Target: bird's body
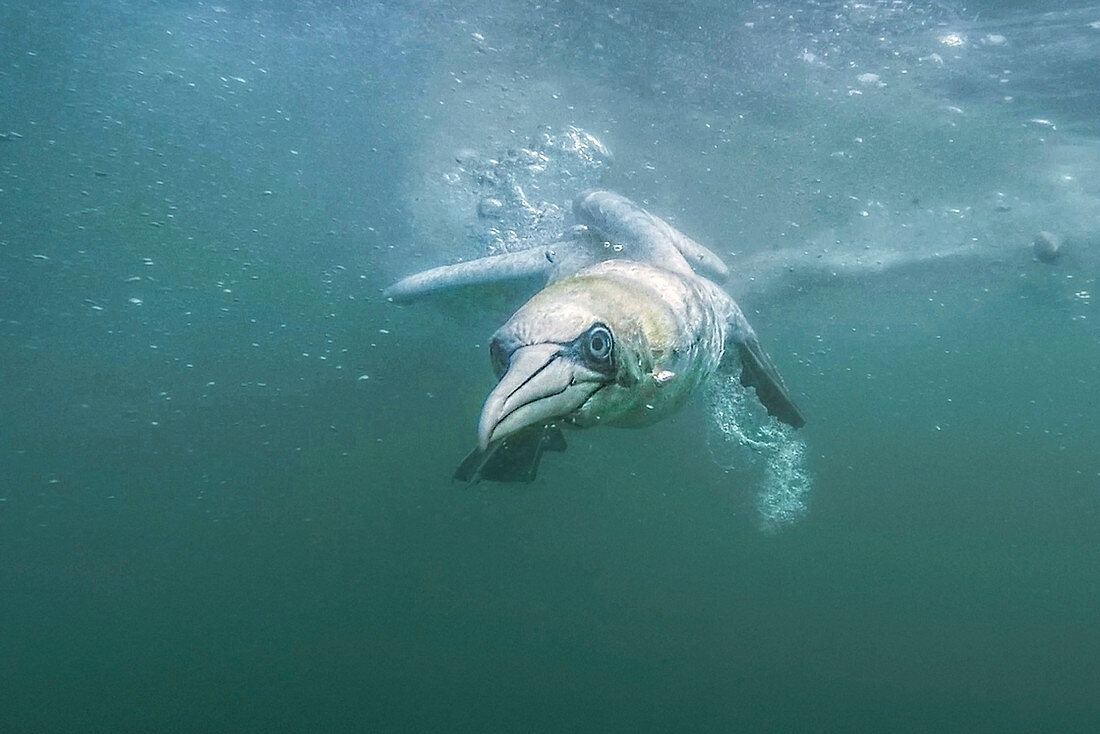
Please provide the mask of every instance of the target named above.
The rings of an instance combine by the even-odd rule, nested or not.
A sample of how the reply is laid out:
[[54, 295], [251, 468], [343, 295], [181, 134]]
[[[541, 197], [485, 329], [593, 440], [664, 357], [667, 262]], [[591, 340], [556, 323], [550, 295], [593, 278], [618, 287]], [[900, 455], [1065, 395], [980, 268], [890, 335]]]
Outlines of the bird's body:
[[727, 268], [714, 253], [620, 195], [604, 191], [583, 192], [574, 202], [575, 227], [566, 239], [542, 250], [528, 250], [430, 270], [402, 280], [386, 291], [393, 300], [406, 300], [441, 289], [544, 274], [549, 281], [491, 337], [491, 357], [500, 381], [485, 402], [478, 428], [478, 446], [455, 474], [466, 481], [533, 479], [542, 451], [564, 449], [559, 426], [583, 428], [596, 425], [639, 426], [656, 422], [676, 410], [733, 354], [741, 360], [741, 385], [756, 387], [757, 396], [772, 415], [796, 428], [805, 421], [737, 303], [715, 282], [726, 278]]
[[633, 427], [653, 423], [673, 413], [717, 367], [723, 353], [732, 301], [716, 284], [692, 274], [676, 274], [650, 264], [624, 260], [607, 260], [594, 264], [573, 275], [553, 282], [530, 299], [493, 337], [494, 346], [512, 354], [516, 346], [543, 341], [568, 342], [594, 323], [604, 323], [615, 337], [618, 350], [616, 380], [602, 387], [605, 399], [598, 406], [588, 401], [563, 422], [582, 428], [598, 424]]

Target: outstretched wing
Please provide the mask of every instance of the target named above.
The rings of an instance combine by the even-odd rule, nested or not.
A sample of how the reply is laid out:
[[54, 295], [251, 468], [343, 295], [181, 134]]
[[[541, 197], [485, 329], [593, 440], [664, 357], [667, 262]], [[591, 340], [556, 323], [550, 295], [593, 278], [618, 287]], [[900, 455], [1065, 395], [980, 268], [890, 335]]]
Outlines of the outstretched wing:
[[553, 267], [544, 248], [540, 248], [490, 256], [475, 260], [437, 267], [406, 277], [383, 291], [384, 296], [398, 302], [407, 302], [424, 295], [457, 287], [520, 279], [546, 273]]
[[672, 271], [687, 274], [694, 271], [720, 284], [728, 278], [728, 269], [717, 255], [625, 197], [610, 191], [594, 190], [583, 192], [574, 199], [573, 210], [578, 224], [559, 241], [548, 246], [531, 248], [434, 268], [405, 278], [384, 291], [384, 296], [399, 302], [406, 302], [421, 296], [458, 287], [501, 282], [542, 275], [549, 281], [566, 277], [600, 260], [618, 258], [650, 263]]
[[547, 282], [566, 277], [598, 261], [607, 257], [602, 238], [583, 225], [570, 230], [561, 241], [548, 245], [437, 267], [406, 277], [385, 290], [382, 295], [396, 302], [407, 302], [428, 294], [465, 286], [482, 285], [542, 276]]
[[[775, 364], [761, 346], [754, 331], [737, 306], [730, 318], [730, 329], [727, 346], [735, 346], [741, 365], [740, 382], [742, 386], [754, 388], [758, 399], [770, 415], [793, 428], [800, 428], [806, 423], [804, 415], [791, 396]], [[727, 348], [724, 361], [728, 360], [732, 350]]]
[[675, 272], [695, 272], [718, 283], [724, 282], [729, 276], [728, 268], [716, 254], [627, 198], [605, 189], [581, 192], [574, 200], [573, 209], [577, 222], [601, 233], [609, 240], [624, 247], [622, 256], [628, 259], [647, 262]]
[[742, 386], [754, 388], [759, 400], [771, 415], [794, 428], [801, 428], [805, 423], [804, 415], [795, 403], [775, 365], [760, 345], [758, 340], [754, 336], [737, 344], [742, 367], [740, 379]]

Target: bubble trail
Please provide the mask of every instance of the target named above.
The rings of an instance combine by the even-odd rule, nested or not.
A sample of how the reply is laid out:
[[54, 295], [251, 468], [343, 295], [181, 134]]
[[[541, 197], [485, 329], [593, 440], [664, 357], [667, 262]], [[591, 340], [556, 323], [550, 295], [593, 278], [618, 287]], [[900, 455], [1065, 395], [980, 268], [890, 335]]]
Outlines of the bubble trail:
[[741, 468], [747, 452], [736, 450], [739, 446], [750, 449], [754, 462], [763, 465], [763, 476], [756, 493], [755, 502], [760, 529], [774, 534], [802, 519], [808, 511], [807, 501], [813, 486], [813, 480], [806, 463], [806, 445], [794, 430], [769, 417], [741, 384], [736, 375], [716, 375], [709, 384], [707, 397], [713, 422], [708, 443], [714, 460], [725, 469]]

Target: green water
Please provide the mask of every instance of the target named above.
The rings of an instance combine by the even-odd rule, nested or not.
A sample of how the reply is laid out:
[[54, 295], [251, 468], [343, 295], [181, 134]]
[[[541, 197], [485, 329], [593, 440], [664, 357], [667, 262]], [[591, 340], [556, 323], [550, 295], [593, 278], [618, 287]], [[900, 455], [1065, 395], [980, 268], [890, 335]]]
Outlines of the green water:
[[[974, 91], [958, 134], [953, 111], [929, 122], [924, 93], [952, 103], [964, 93], [923, 80], [890, 103], [851, 109], [843, 87], [822, 113], [829, 85], [796, 64], [806, 26], [767, 27], [768, 6], [719, 11], [709, 34], [675, 36], [662, 53], [612, 43], [626, 33], [650, 40], [711, 10], [617, 13], [598, 5], [487, 9], [471, 4], [318, 3], [291, 7], [109, 1], [50, 5], [0, 2], [0, 131], [16, 132], [0, 141], [0, 731], [1095, 731], [1100, 724], [1100, 431], [1096, 423], [1100, 362], [1096, 309], [1096, 135], [1057, 86], [1051, 105], [1077, 137], [1059, 138]], [[754, 292], [744, 304], [810, 419], [800, 436], [812, 485], [804, 518], [776, 532], [762, 532], [755, 504], [765, 472], [750, 452], [716, 442], [704, 400], [649, 429], [570, 432], [568, 452], [548, 456], [534, 484], [461, 486], [448, 479], [475, 439], [477, 413], [493, 382], [485, 341], [522, 297], [511, 294], [396, 307], [379, 296], [393, 278], [471, 251], [460, 223], [448, 243], [423, 241], [423, 232], [448, 228], [423, 172], [454, 152], [428, 144], [453, 137], [479, 149], [499, 134], [435, 112], [437, 89], [511, 104], [493, 117], [501, 128], [575, 122], [605, 137], [617, 153], [608, 181], [709, 243], [732, 231], [761, 250], [859, 235], [875, 246], [974, 236], [1000, 250], [986, 259]], [[1077, 250], [1054, 268], [1032, 262], [1025, 248], [1034, 230], [1061, 223]], [[848, 55], [870, 68], [882, 29], [903, 21], [883, 12]], [[756, 118], [722, 146], [692, 140], [742, 113]], [[715, 42], [750, 21], [771, 35], [740, 51]], [[936, 43], [937, 24], [897, 29], [905, 44]], [[860, 133], [876, 155], [830, 156]], [[1015, 29], [1012, 15], [969, 30], [973, 37]], [[713, 98], [739, 74], [753, 80], [742, 94]], [[1000, 66], [1026, 50], [986, 43]], [[465, 88], [453, 81], [455, 53], [471, 65]], [[480, 28], [487, 48], [452, 51]], [[1001, 219], [989, 203], [999, 190], [1013, 202]], [[1067, 50], [1066, 70], [1088, 57], [1088, 45]], [[691, 64], [718, 54], [705, 82]], [[952, 206], [975, 207], [964, 226]], [[547, 77], [564, 98], [542, 97]]]

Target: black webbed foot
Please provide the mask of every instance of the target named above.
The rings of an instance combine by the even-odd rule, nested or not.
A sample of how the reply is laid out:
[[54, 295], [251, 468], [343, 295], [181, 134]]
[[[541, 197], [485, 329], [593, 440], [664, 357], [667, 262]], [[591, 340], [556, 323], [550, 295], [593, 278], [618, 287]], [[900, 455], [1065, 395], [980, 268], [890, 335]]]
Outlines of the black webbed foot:
[[504, 482], [529, 482], [534, 480], [544, 451], [564, 451], [566, 447], [565, 439], [560, 429], [555, 426], [535, 426], [514, 434], [490, 446], [485, 450], [475, 449], [466, 457], [455, 471], [454, 479], [472, 484], [482, 480]]

